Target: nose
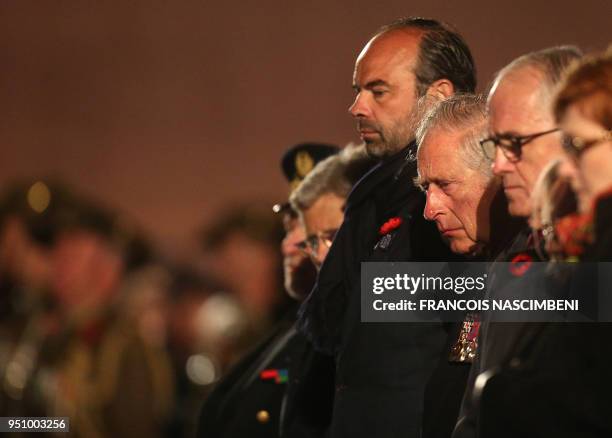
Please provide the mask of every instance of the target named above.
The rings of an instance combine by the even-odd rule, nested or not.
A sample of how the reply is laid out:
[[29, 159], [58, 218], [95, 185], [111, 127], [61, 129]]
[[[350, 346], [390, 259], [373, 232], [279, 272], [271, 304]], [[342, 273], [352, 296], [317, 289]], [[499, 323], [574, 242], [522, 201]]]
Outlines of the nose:
[[371, 114], [369, 106], [367, 102], [367, 98], [363, 92], [359, 92], [356, 96], [354, 101], [351, 105], [348, 110], [351, 115], [355, 118], [368, 118]]
[[497, 147], [495, 152], [495, 156], [493, 161], [491, 165], [492, 170], [495, 175], [500, 176], [511, 171], [512, 164], [507, 158], [504, 154], [501, 148]]
[[440, 207], [441, 205], [440, 200], [438, 195], [433, 188], [430, 187], [426, 194], [426, 202], [424, 210], [424, 215], [425, 219], [431, 221], [435, 220], [440, 212]]
[[303, 240], [303, 232], [299, 226], [296, 226], [295, 228], [287, 232], [281, 244], [281, 250], [283, 257], [290, 257], [300, 253], [297, 243]]

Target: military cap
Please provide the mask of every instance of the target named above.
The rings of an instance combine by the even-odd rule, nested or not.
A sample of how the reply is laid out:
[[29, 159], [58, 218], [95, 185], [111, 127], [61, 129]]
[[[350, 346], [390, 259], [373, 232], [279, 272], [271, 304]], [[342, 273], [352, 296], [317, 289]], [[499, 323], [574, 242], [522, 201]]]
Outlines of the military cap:
[[[281, 168], [289, 184], [290, 188], [289, 193], [291, 193], [314, 167], [319, 162], [330, 156], [339, 152], [340, 148], [331, 144], [311, 142], [307, 142], [294, 145], [287, 150], [282, 157], [281, 162]], [[277, 213], [287, 211], [290, 207], [289, 202], [274, 204], [273, 211]]]
[[124, 217], [100, 204], [74, 192], [71, 188], [62, 182], [51, 180], [25, 180], [13, 182], [0, 192], [0, 228], [9, 217], [16, 217], [21, 220], [29, 235], [35, 242], [44, 246], [51, 247], [60, 233], [76, 229], [87, 230], [107, 239], [120, 248], [129, 268], [145, 261], [149, 256], [150, 249], [147, 241], [133, 225]]

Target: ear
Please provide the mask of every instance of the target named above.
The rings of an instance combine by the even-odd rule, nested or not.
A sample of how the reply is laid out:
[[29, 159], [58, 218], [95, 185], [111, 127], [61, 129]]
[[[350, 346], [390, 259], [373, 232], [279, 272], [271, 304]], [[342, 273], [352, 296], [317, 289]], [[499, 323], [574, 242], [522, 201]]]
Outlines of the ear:
[[427, 91], [427, 95], [436, 99], [437, 100], [443, 100], [453, 95], [455, 91], [452, 83], [447, 79], [442, 78], [434, 82], [428, 87]]

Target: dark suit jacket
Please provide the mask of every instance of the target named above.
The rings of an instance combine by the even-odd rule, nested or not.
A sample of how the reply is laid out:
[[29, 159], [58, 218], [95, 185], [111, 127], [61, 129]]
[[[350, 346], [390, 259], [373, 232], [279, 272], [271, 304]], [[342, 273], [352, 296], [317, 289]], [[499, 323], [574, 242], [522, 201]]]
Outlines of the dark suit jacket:
[[[333, 396], [333, 362], [331, 358], [316, 353], [304, 337], [296, 331], [294, 326], [290, 320], [281, 323], [268, 338], [237, 364], [217, 385], [203, 406], [198, 427], [198, 436], [203, 438], [262, 437], [296, 437], [315, 438], [322, 437], [329, 426]], [[259, 375], [263, 369], [281, 369], [288, 370], [288, 382], [279, 383], [269, 380], [262, 380]], [[261, 411], [267, 412], [266, 422], [262, 420]]]
[[426, 386], [424, 398], [423, 438], [449, 438], [455, 426], [471, 365], [467, 362], [450, 362], [449, 357], [453, 346], [456, 342], [463, 324], [462, 322], [444, 324], [448, 331], [447, 341], [437, 364]]
[[[407, 158], [409, 150], [404, 150], [376, 166], [357, 184], [348, 198], [345, 218], [319, 274], [317, 284], [301, 310], [300, 327], [320, 349], [334, 354], [336, 362], [336, 391], [331, 431], [331, 437], [420, 437], [422, 424], [424, 387], [439, 359], [447, 339], [447, 333], [441, 323], [361, 323], [360, 263], [367, 261], [435, 261], [456, 259], [442, 242], [434, 225], [423, 219], [424, 196], [412, 183], [416, 173], [416, 161]], [[380, 239], [379, 228], [391, 217], [400, 217], [404, 222], [392, 232], [389, 246], [374, 248]], [[414, 144], [409, 148], [414, 155]]]
[[333, 406], [334, 390], [334, 378], [335, 368], [333, 357], [318, 352], [299, 334], [304, 341], [292, 359], [289, 371], [289, 382], [282, 405], [281, 413], [280, 436], [284, 438], [316, 438], [325, 436], [330, 426]]
[[[295, 334], [290, 333], [291, 326], [286, 322], [278, 327], [268, 338], [242, 359], [229, 371], [216, 386], [205, 402], [202, 409], [198, 429], [198, 436], [204, 438], [224, 438], [250, 436], [261, 437], [279, 437], [280, 408], [286, 385], [260, 379], [259, 374], [263, 364], [263, 368], [287, 368], [288, 364], [286, 355], [279, 356], [273, 351], [277, 345], [291, 343]], [[266, 411], [268, 415], [268, 421], [257, 420], [259, 411]], [[264, 365], [264, 361], [269, 362], [272, 357], [272, 361], [268, 365]]]
[[[527, 437], [612, 437], [612, 349], [609, 344], [612, 337], [612, 323], [583, 322], [579, 323], [544, 323], [525, 326], [498, 371], [489, 378], [480, 398], [480, 436], [484, 438]], [[588, 278], [593, 278], [593, 266], [584, 262], [612, 261], [612, 197], [606, 197], [599, 200], [596, 206], [594, 223], [595, 241], [587, 247], [581, 259], [581, 263], [570, 269], [581, 281], [577, 283], [580, 290], [569, 292], [587, 294], [594, 292], [587, 286]]]
[[[474, 386], [479, 375], [486, 371], [496, 367], [508, 357], [510, 347], [516, 340], [519, 334], [523, 329], [525, 324], [517, 323], [490, 322], [486, 311], [482, 315], [482, 322], [480, 327], [478, 352], [470, 371], [456, 427], [452, 435], [453, 438], [476, 438], [480, 413], [480, 408]], [[522, 253], [528, 253], [532, 258], [537, 259], [537, 254], [529, 247], [528, 242], [530, 234], [530, 229], [524, 225], [522, 230], [515, 237], [497, 256], [490, 268], [488, 298], [495, 298], [499, 292], [495, 289], [504, 288], [518, 290], [523, 279], [517, 279], [511, 282], [506, 278], [501, 279], [499, 266], [496, 262], [508, 262], [516, 255]]]

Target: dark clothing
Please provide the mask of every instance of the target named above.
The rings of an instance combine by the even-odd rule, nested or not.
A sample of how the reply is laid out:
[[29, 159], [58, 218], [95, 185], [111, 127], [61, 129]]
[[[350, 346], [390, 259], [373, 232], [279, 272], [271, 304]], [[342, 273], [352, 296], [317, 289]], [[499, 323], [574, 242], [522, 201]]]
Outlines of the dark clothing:
[[[473, 438], [477, 436], [479, 409], [474, 388], [475, 381], [480, 374], [497, 366], [507, 358], [509, 346], [514, 343], [525, 324], [517, 323], [489, 322], [487, 312], [483, 312], [479, 336], [478, 352], [471, 368], [456, 427], [453, 433], [453, 438]], [[509, 262], [518, 254], [527, 253], [536, 261], [537, 255], [529, 243], [531, 233], [529, 227], [524, 226], [507, 247], [500, 252], [490, 268], [488, 298], [496, 298], [500, 289], [511, 290], [518, 290], [516, 284], [522, 282], [523, 278], [510, 279], [505, 277], [505, 273], [497, 268], [496, 262]]]
[[[204, 404], [199, 422], [198, 436], [203, 438], [262, 437], [322, 437], [329, 425], [333, 395], [333, 361], [315, 352], [303, 336], [297, 332], [290, 321], [283, 321], [266, 340], [237, 364], [221, 381], [215, 388]], [[279, 378], [263, 378], [262, 371], [279, 372]], [[320, 385], [301, 389], [304, 380], [312, 385]]]
[[334, 378], [335, 368], [333, 357], [315, 351], [310, 342], [306, 341], [302, 334], [297, 334], [302, 340], [302, 347], [295, 355], [289, 369], [289, 382], [282, 405], [281, 413], [280, 436], [284, 438], [310, 438], [323, 437], [330, 426], [333, 407], [334, 391]]
[[[423, 438], [447, 438], [451, 436], [457, 422], [470, 371], [474, 357], [469, 352], [474, 350], [474, 343], [480, 343], [479, 336], [481, 317], [479, 313], [469, 313], [464, 321], [475, 321], [465, 326], [465, 322], [449, 324], [449, 334], [444, 351], [434, 372], [427, 384], [425, 395], [425, 404], [423, 424]], [[470, 273], [466, 272], [455, 272], [456, 275], [476, 276], [481, 270], [480, 264], [489, 261], [495, 260], [499, 257], [508, 258], [506, 251], [511, 251], [512, 245], [518, 234], [524, 227], [524, 221], [510, 216], [507, 209], [507, 201], [502, 190], [499, 190], [491, 203], [490, 212], [491, 227], [490, 234], [491, 239], [481, 253], [469, 260], [475, 264], [465, 265], [461, 262], [462, 269], [474, 270]], [[467, 336], [467, 340], [460, 341], [462, 334]]]
[[523, 335], [525, 343], [522, 348], [514, 350], [498, 372], [488, 379], [480, 398], [480, 413], [479, 436], [484, 438], [525, 437], [612, 437], [612, 405], [610, 397], [612, 390], [612, 373], [609, 368], [612, 361], [612, 351], [609, 347], [609, 340], [612, 335], [612, 324], [581, 323], [577, 324], [544, 323], [531, 325]]
[[[488, 379], [481, 396], [479, 435], [484, 438], [525, 437], [612, 437], [612, 367], [612, 350], [609, 346], [612, 335], [612, 323], [579, 323], [549, 323], [533, 324], [525, 328], [497, 373]], [[612, 197], [603, 197], [597, 203], [594, 212], [595, 240], [586, 249], [581, 258], [581, 263], [575, 266], [574, 275], [592, 276], [592, 265], [583, 262], [612, 261]], [[582, 293], [592, 293], [580, 282]]]
[[447, 341], [437, 364], [426, 386], [424, 398], [423, 438], [449, 438], [456, 423], [471, 364], [467, 362], [456, 362], [449, 360], [450, 353], [459, 336], [463, 322], [445, 324], [448, 330]]
[[[376, 165], [354, 188], [347, 201], [344, 221], [322, 267], [315, 287], [301, 309], [300, 327], [319, 349], [333, 353], [336, 361], [336, 391], [331, 431], [331, 437], [419, 437], [422, 429], [423, 401], [425, 385], [440, 358], [449, 335], [441, 323], [361, 323], [360, 268], [363, 261], [446, 261], [456, 259], [442, 241], [434, 225], [423, 219], [424, 195], [412, 184], [417, 171], [414, 158], [414, 145]], [[401, 225], [382, 237], [378, 229], [389, 220], [396, 217], [402, 218]]]

